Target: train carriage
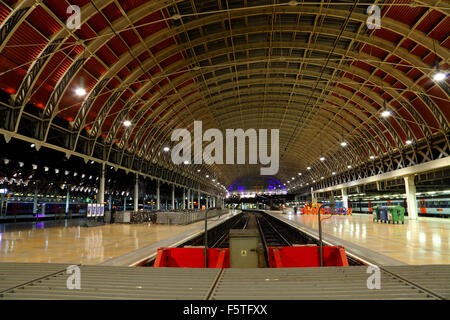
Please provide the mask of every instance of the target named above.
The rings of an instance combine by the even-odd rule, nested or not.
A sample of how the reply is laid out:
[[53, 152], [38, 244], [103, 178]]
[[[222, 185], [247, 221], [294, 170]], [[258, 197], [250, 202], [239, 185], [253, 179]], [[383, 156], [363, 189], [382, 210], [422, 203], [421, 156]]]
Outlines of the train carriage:
[[[450, 217], [450, 198], [422, 197], [417, 200], [417, 209], [419, 216], [425, 216]], [[353, 200], [349, 200], [349, 208], [351, 208], [354, 213], [366, 213], [371, 214], [373, 211], [373, 207], [378, 206], [401, 206], [407, 209], [406, 199], [375, 199], [369, 200], [355, 199]]]

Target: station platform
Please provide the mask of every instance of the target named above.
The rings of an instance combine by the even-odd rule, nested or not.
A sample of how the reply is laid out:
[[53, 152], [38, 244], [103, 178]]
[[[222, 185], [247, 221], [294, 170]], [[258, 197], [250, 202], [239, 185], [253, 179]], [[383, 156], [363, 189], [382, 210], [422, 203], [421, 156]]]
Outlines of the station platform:
[[[354, 214], [350, 216], [322, 216], [323, 239], [335, 245], [340, 245], [345, 247], [347, 253], [354, 254], [373, 264], [387, 266], [434, 264], [450, 264], [450, 219], [434, 218], [424, 218], [420, 217], [416, 220], [405, 220], [405, 224], [390, 224], [373, 222], [370, 214]], [[318, 237], [318, 215], [291, 215], [283, 214], [279, 211], [265, 211], [270, 215], [303, 231]]]
[[67, 285], [68, 275], [66, 271], [67, 265], [45, 264], [0, 263], [0, 300], [7, 299], [128, 299], [145, 300], [162, 299], [173, 300], [177, 299], [188, 300], [302, 300], [327, 299], [348, 300], [361, 299], [394, 300], [404, 299], [437, 300], [450, 298], [450, 265], [408, 266], [387, 267], [380, 270], [380, 289], [369, 289], [367, 283], [368, 275], [366, 266], [314, 268], [248, 269], [161, 268], [141, 268], [98, 266], [80, 266], [80, 290], [68, 290]]
[[[82, 222], [71, 221], [66, 223], [42, 223], [37, 226], [33, 224], [8, 227], [4, 225], [0, 237], [0, 262], [54, 263], [93, 265], [99, 264], [127, 266], [139, 260], [156, 254], [157, 248], [174, 246], [200, 234], [204, 229], [204, 222], [200, 221], [189, 225], [121, 224], [107, 224], [102, 226], [87, 228], [82, 226]], [[240, 212], [234, 211], [222, 216], [210, 219], [208, 229], [214, 227]]]

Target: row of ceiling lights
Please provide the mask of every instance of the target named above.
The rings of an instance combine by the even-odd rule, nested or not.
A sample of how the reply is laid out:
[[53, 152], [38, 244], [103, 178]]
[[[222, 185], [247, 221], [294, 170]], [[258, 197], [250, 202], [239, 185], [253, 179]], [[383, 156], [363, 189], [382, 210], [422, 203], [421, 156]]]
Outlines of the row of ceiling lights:
[[[393, 113], [389, 110], [386, 109], [380, 113], [383, 118], [389, 118], [392, 114]], [[344, 148], [348, 146], [348, 144], [346, 141], [343, 141], [339, 144]], [[406, 145], [412, 145], [413, 141], [409, 139], [405, 141]], [[323, 156], [322, 156], [318, 159], [323, 162], [327, 159]], [[375, 155], [371, 155], [369, 156], [370, 160], [375, 160]], [[353, 166], [349, 165], [348, 164], [347, 169], [351, 169], [352, 167]], [[310, 170], [312, 169], [309, 165], [306, 170]], [[443, 80], [444, 78], [445, 80], [446, 74], [441, 72], [444, 76]], [[437, 79], [441, 79], [442, 75], [439, 75]], [[299, 171], [298, 175], [300, 176], [303, 174]], [[332, 172], [332, 175], [336, 175], [336, 172]], [[295, 180], [294, 176], [293, 178], [292, 176], [292, 180]], [[320, 178], [324, 180], [324, 177]], [[315, 180], [312, 181], [315, 182]], [[290, 181], [287, 182], [290, 183]]]
[[[218, 181], [216, 182], [216, 179], [212, 179], [212, 182], [216, 183], [218, 185], [223, 188], [226, 189], [226, 187], [218, 182]], [[166, 146], [166, 147], [163, 148], [164, 153], [165, 152], [169, 152], [170, 150], [170, 148]], [[184, 160], [184, 164], [186, 165], [190, 164], [190, 162], [186, 160], [185, 162]], [[202, 171], [199, 169], [197, 169], [197, 172], [199, 173]], [[206, 175], [206, 178], [210, 178], [210, 176], [208, 175]]]

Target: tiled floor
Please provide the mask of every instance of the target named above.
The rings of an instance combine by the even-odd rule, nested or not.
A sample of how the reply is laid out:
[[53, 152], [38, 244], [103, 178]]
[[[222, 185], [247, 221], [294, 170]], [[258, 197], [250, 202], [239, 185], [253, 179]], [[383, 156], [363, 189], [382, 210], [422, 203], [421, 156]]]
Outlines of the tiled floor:
[[74, 225], [37, 228], [4, 231], [0, 233], [0, 262], [32, 262], [97, 264], [112, 258], [196, 228], [201, 222], [185, 226], [178, 226], [139, 224], [141, 225], [117, 224], [87, 228]]
[[[414, 221], [406, 220], [404, 225], [400, 224], [388, 224], [376, 222], [372, 222], [370, 215], [364, 214], [354, 214], [351, 216], [333, 216], [327, 220], [328, 216], [324, 216], [322, 222], [323, 232], [378, 252], [409, 264], [450, 264], [450, 219], [432, 218], [420, 218]], [[317, 215], [282, 215], [283, 217], [314, 229], [318, 229], [318, 224]]]

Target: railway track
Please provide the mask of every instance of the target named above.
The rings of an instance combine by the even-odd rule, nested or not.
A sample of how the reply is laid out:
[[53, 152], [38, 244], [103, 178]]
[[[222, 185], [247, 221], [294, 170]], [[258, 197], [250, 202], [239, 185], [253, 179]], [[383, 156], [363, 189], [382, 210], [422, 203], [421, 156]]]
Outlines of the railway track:
[[[266, 259], [266, 264], [268, 261], [268, 247], [283, 247], [297, 245], [318, 245], [320, 241], [304, 233], [295, 228], [261, 212], [245, 212], [208, 231], [208, 235], [207, 240], [209, 248], [229, 248], [229, 233], [231, 229], [257, 229], [259, 232], [264, 251], [264, 255]], [[195, 238], [179, 245], [178, 247], [195, 247], [204, 246], [204, 235], [202, 234]], [[358, 258], [347, 255], [349, 265], [365, 265]], [[150, 260], [145, 266], [153, 266], [154, 260]]]

